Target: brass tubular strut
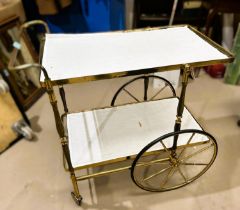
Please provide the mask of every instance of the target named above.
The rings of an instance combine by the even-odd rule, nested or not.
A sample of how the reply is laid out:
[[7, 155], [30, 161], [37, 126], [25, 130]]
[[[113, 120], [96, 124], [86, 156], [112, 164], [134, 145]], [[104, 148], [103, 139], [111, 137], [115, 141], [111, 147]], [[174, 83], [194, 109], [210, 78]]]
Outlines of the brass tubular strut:
[[[105, 175], [124, 171], [128, 169], [131, 169], [132, 165], [128, 165], [130, 166], [126, 166], [118, 168], [108, 170], [94, 173], [92, 174], [83, 175], [75, 178], [77, 179], [75, 180], [79, 181], [88, 179], [97, 177]], [[142, 167], [147, 166], [153, 164], [158, 164], [162, 162], [165, 162], [171, 160], [168, 158], [164, 158], [166, 159], [159, 159], [148, 162], [143, 162], [136, 165], [138, 167]]]
[[86, 175], [81, 176], [76, 178], [78, 182], [79, 181], [84, 180], [97, 177], [113, 173], [124, 171], [131, 168], [131, 166], [125, 166], [125, 167], [114, 169], [106, 171], [102, 171], [97, 173]]
[[50, 103], [51, 103], [54, 114], [56, 126], [59, 136], [60, 137], [63, 151], [65, 157], [68, 165], [68, 169], [69, 169], [74, 191], [75, 196], [80, 199], [81, 197], [79, 191], [75, 174], [74, 169], [71, 162], [70, 155], [67, 138], [65, 137], [65, 133], [63, 123], [58, 109], [56, 97], [55, 95], [51, 81], [51, 80], [47, 74], [46, 72], [45, 75], [45, 87], [49, 97]]
[[[189, 65], [187, 64], [181, 69], [183, 70], [182, 81], [182, 87], [180, 96], [177, 109], [176, 122], [175, 120], [174, 132], [180, 131], [181, 127], [181, 123], [182, 115], [184, 110], [184, 106], [186, 91], [187, 86], [188, 82], [188, 79], [191, 72], [191, 69]], [[177, 145], [178, 135], [175, 135], [174, 138], [172, 149], [172, 151], [175, 151], [177, 147]]]

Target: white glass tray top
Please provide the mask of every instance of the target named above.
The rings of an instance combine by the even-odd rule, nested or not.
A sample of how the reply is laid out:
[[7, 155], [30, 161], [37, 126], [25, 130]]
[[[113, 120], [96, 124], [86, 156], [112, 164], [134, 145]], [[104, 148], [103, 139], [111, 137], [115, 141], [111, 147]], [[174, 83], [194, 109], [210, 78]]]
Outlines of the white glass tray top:
[[[75, 168], [87, 165], [129, 156], [139, 153], [142, 148], [152, 141], [161, 136], [173, 131], [175, 122], [178, 99], [176, 98], [140, 103], [137, 104], [127, 105], [112, 108], [108, 108], [71, 114], [67, 115], [67, 125], [69, 140], [69, 146], [72, 163]], [[186, 108], [185, 108], [182, 121], [182, 129], [197, 129], [202, 130], [201, 128]], [[186, 144], [191, 134], [180, 135], [179, 140], [178, 139], [179, 144]], [[201, 135], [195, 134], [195, 135], [191, 142], [196, 142], [207, 141]], [[156, 150], [163, 149], [160, 143], [156, 149]], [[172, 144], [169, 140], [169, 145], [165, 145], [170, 148]]]
[[[136, 70], [184, 64], [189, 64], [197, 62], [204, 62], [229, 58], [227, 55], [221, 52], [194, 32], [187, 26], [180, 26], [171, 28], [126, 32], [114, 32], [86, 34], [47, 34], [43, 51], [42, 64], [47, 70], [52, 81], [67, 80], [73, 78], [84, 78], [99, 75], [107, 75], [122, 72], [127, 72]], [[43, 75], [41, 75], [41, 82], [44, 81]]]

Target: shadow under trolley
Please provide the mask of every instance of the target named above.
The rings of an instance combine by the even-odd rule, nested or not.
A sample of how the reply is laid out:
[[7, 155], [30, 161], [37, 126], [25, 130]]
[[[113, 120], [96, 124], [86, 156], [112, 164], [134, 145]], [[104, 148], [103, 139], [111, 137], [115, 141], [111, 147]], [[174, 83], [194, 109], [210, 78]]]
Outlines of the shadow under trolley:
[[[189, 77], [193, 72], [193, 68], [233, 61], [233, 55], [189, 25], [182, 25], [178, 26], [141, 29], [136, 30], [87, 34], [47, 34], [43, 43], [41, 64], [32, 64], [41, 69], [42, 73], [40, 80], [48, 95], [54, 114], [57, 130], [61, 141], [66, 167], [70, 174], [73, 186], [72, 196], [76, 203], [80, 206], [82, 199], [77, 182], [83, 180], [130, 169], [131, 178], [136, 185], [145, 190], [155, 192], [172, 190], [186, 185], [198, 178], [208, 170], [215, 160], [217, 153], [217, 143], [212, 135], [204, 131], [184, 105], [185, 95]], [[68, 84], [127, 76], [138, 75], [137, 77], [123, 85], [115, 94], [109, 107], [75, 113], [68, 110], [67, 102], [63, 86]], [[174, 89], [169, 81], [154, 74], [155, 72], [176, 70], [181, 68], [182, 74], [182, 84], [180, 96], [177, 97]], [[81, 176], [76, 176], [75, 171], [110, 164], [115, 165], [115, 169], [104, 170]], [[129, 91], [127, 86], [139, 80], [143, 85], [143, 96], [141, 101]], [[150, 96], [148, 92], [151, 79], [161, 80], [164, 85], [154, 94]], [[118, 98], [123, 91], [137, 103], [132, 103], [116, 106]], [[64, 109], [63, 116], [59, 111], [53, 87], [58, 85]], [[165, 88], [169, 89], [173, 96], [155, 100], [157, 95]], [[120, 168], [117, 163], [130, 159], [130, 164]], [[18, 67], [18, 69], [29, 68], [26, 66]]]

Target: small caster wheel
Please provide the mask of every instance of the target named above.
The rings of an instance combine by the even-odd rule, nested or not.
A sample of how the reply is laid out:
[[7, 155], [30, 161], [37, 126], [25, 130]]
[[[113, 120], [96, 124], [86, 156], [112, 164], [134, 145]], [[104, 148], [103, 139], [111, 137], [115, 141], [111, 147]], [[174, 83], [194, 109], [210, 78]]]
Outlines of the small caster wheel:
[[21, 128], [22, 130], [23, 135], [25, 139], [30, 140], [31, 140], [35, 137], [34, 136], [33, 132], [31, 128], [27, 126]]
[[15, 132], [21, 135], [26, 139], [29, 140], [33, 140], [34, 138], [34, 134], [32, 130], [27, 123], [21, 120], [21, 121], [16, 122], [12, 127]]
[[82, 202], [82, 198], [83, 200], [82, 196], [76, 196], [74, 192], [71, 192], [71, 195], [73, 199], [78, 206], [80, 206]]

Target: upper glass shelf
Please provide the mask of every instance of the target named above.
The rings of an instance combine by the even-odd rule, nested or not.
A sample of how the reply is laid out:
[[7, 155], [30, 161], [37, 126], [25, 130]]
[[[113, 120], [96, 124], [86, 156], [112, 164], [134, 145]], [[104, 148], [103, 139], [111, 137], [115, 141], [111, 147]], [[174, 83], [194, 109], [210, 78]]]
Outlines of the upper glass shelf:
[[[213, 64], [229, 62], [233, 60], [233, 55], [229, 52], [190, 26], [186, 25], [182, 26], [140, 29], [125, 31], [85, 34], [47, 34], [45, 40], [43, 47], [42, 64], [47, 71], [54, 85], [60, 85], [86, 81], [111, 78], [123, 76], [132, 75], [177, 69], [183, 65], [188, 64], [193, 67], [207, 66]], [[42, 74], [40, 81], [44, 83], [44, 78]]]

